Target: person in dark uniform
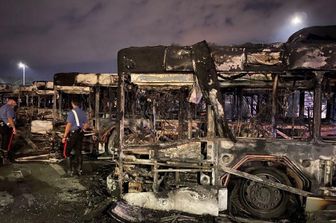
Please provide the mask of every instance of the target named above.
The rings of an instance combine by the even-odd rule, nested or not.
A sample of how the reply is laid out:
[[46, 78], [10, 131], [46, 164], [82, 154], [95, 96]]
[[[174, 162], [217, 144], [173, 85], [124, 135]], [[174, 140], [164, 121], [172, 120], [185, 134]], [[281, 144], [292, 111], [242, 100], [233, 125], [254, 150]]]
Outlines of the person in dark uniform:
[[[76, 98], [72, 98], [71, 104], [73, 109], [67, 114], [67, 123], [65, 129], [64, 138], [63, 136], [62, 142], [65, 146], [64, 147], [64, 155], [66, 160], [67, 172], [67, 176], [74, 176], [74, 170], [76, 170], [78, 175], [82, 175], [83, 156], [82, 153], [82, 143], [84, 135], [83, 131], [89, 127], [87, 117], [85, 113], [79, 106], [79, 102]], [[74, 166], [73, 160], [76, 160], [76, 166]]]
[[0, 164], [4, 164], [4, 163], [9, 160], [6, 159], [12, 159], [11, 146], [12, 148], [12, 140], [15, 134], [16, 134], [15, 119], [15, 114], [14, 107], [17, 105], [16, 101], [12, 98], [8, 98], [7, 103], [0, 108], [0, 132], [2, 137], [0, 155]]

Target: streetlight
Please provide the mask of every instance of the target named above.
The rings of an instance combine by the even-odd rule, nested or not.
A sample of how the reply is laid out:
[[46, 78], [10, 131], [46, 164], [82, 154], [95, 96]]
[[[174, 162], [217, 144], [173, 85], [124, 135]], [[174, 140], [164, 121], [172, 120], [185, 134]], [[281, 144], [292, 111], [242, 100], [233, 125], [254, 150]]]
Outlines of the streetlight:
[[22, 73], [23, 77], [22, 76], [23, 80], [22, 78], [22, 84], [25, 85], [25, 71], [28, 66], [25, 64], [21, 62], [19, 62], [18, 65], [18, 67], [22, 69]]

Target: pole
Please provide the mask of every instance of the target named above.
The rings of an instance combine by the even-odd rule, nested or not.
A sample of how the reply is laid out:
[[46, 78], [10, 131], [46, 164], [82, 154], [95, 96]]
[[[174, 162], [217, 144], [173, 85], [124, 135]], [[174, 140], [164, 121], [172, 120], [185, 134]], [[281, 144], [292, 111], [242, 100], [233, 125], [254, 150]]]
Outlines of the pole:
[[277, 94], [278, 88], [279, 74], [276, 74], [272, 76], [273, 81], [272, 98], [272, 108], [271, 112], [272, 116], [271, 115], [272, 129], [272, 137], [275, 138], [276, 138], [277, 134], [276, 123], [276, 117], [275, 117], [277, 113]]
[[23, 73], [23, 85], [25, 85], [25, 70], [26, 66], [24, 64], [22, 69]]

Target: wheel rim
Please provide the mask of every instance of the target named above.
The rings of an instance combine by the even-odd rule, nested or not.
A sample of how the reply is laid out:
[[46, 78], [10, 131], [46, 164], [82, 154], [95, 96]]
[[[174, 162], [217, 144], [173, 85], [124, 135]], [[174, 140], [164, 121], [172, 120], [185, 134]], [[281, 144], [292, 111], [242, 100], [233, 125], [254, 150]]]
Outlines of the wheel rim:
[[[242, 199], [246, 205], [258, 212], [263, 213], [268, 213], [278, 208], [282, 203], [284, 197], [284, 193], [280, 190], [276, 188], [270, 187], [256, 182], [250, 181], [246, 181], [242, 186], [242, 191], [241, 195]], [[260, 178], [269, 180], [274, 182], [281, 183], [281, 181], [272, 175], [265, 173], [260, 173], [256, 175], [260, 177]]]

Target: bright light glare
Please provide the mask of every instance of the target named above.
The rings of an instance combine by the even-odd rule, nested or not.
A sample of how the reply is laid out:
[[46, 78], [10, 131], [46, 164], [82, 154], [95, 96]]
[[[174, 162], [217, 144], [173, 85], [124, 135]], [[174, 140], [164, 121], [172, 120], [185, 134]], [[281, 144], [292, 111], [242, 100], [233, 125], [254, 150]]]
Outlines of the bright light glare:
[[18, 65], [19, 68], [26, 68], [27, 66], [27, 65], [21, 62], [19, 62]]
[[302, 17], [301, 17], [297, 15], [296, 15], [291, 19], [291, 23], [294, 25], [298, 25], [303, 23]]
[[303, 12], [295, 11], [297, 12], [288, 12], [291, 13], [287, 15], [285, 20], [282, 26], [280, 26], [274, 41], [287, 41], [288, 37], [299, 30], [303, 28], [308, 26], [309, 22], [307, 13]]

